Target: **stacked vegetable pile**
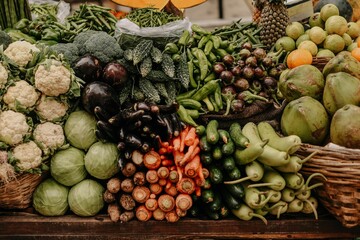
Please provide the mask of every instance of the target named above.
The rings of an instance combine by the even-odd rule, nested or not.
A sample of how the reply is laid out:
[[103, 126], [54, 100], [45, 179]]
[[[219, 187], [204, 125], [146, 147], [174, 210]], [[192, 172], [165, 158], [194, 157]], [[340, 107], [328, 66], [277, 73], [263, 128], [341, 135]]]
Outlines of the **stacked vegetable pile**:
[[[254, 23], [237, 22], [211, 32], [193, 24], [189, 29], [183, 29], [178, 37], [156, 38], [115, 34], [115, 19], [108, 9], [91, 5], [81, 5], [80, 9], [61, 23], [51, 14], [39, 16], [35, 20], [21, 19], [14, 27], [3, 32], [0, 74], [3, 84], [1, 94], [0, 139], [9, 159], [1, 162], [7, 171], [5, 176], [12, 177], [15, 170], [36, 172], [42, 161], [50, 166], [51, 177], [40, 184], [34, 193], [33, 204], [36, 211], [47, 216], [58, 216], [71, 212], [80, 216], [93, 216], [106, 210], [112, 220], [125, 222], [135, 218], [141, 221], [152, 219], [174, 222], [185, 216], [203, 217], [217, 219], [235, 216], [246, 221], [257, 215], [266, 222], [265, 214], [277, 215], [293, 212], [316, 213], [317, 202], [310, 190], [322, 184], [309, 184], [316, 174], [306, 179], [299, 172], [303, 163], [313, 156], [301, 160], [295, 154], [304, 138], [283, 130], [287, 137], [280, 135], [266, 122], [251, 122], [241, 125], [235, 120], [228, 129], [217, 120], [201, 121], [201, 115], [235, 116], [263, 114], [269, 105], [279, 108], [284, 99], [289, 100], [298, 92], [290, 90], [289, 78], [298, 78], [298, 69], [287, 70], [283, 58], [285, 50], [280, 48], [275, 52], [266, 49], [259, 39], [260, 28]], [[180, 17], [153, 9], [136, 9], [125, 18], [143, 27], [159, 27], [181, 21]], [[314, 76], [306, 80], [311, 83], [310, 94], [318, 94], [324, 79], [316, 79], [315, 71], [301, 70]], [[152, 14], [157, 21], [142, 21]], [[25, 161], [35, 163], [26, 166]]]

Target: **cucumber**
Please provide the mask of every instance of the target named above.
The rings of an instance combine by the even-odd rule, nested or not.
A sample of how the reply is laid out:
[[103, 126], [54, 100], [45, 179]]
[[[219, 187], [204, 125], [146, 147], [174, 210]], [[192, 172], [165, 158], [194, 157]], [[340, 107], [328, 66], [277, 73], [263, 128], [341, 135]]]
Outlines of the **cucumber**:
[[228, 178], [231, 180], [235, 180], [241, 178], [241, 172], [239, 168], [238, 167], [234, 167], [231, 171], [227, 173]]
[[234, 153], [235, 149], [235, 145], [231, 138], [230, 137], [227, 143], [222, 145], [221, 152], [222, 150], [223, 155], [232, 155]]
[[233, 196], [238, 199], [240, 199], [245, 196], [243, 195], [245, 194], [243, 186], [239, 183], [237, 184], [226, 184], [224, 185], [227, 191], [229, 191], [232, 195]]
[[240, 208], [241, 202], [241, 201], [234, 197], [229, 191], [224, 188], [222, 188], [220, 189], [223, 199], [223, 200], [227, 206], [228, 207], [231, 209], [236, 209]]
[[219, 137], [219, 141], [223, 141], [221, 142], [225, 144], [228, 143], [230, 137], [229, 132], [223, 129], [218, 129]]
[[223, 182], [223, 174], [219, 167], [213, 165], [209, 167], [209, 177], [212, 183], [217, 184], [219, 184]]
[[241, 126], [240, 124], [235, 122], [230, 125], [229, 132], [231, 138], [234, 142], [237, 147], [246, 148], [249, 143], [249, 139], [242, 134]]
[[213, 197], [213, 201], [208, 204], [208, 205], [210, 209], [210, 210], [215, 211], [221, 210], [220, 209], [222, 205], [222, 201], [221, 196], [219, 193], [219, 191], [213, 191], [214, 193]]
[[219, 124], [217, 120], [210, 120], [206, 127], [206, 136], [207, 142], [213, 145], [217, 143], [219, 141], [219, 137], [218, 128]]
[[203, 189], [201, 192], [201, 200], [205, 203], [209, 203], [214, 201], [214, 192], [211, 188], [209, 189]]
[[200, 154], [200, 159], [203, 164], [207, 166], [210, 165], [213, 161], [213, 159], [211, 154], [212, 153], [204, 152]]
[[205, 135], [201, 137], [199, 143], [200, 149], [205, 152], [210, 152], [212, 150], [212, 146], [210, 144], [207, 140], [207, 136]]
[[203, 134], [204, 134], [206, 129], [205, 129], [204, 125], [200, 125], [196, 127], [196, 134], [199, 136], [203, 136]]
[[222, 164], [223, 165], [223, 169], [227, 171], [232, 171], [236, 166], [236, 164], [234, 158], [232, 156], [228, 156], [224, 158]]
[[223, 156], [222, 151], [220, 146], [215, 146], [212, 150], [212, 156], [214, 160], [220, 160], [222, 157]]

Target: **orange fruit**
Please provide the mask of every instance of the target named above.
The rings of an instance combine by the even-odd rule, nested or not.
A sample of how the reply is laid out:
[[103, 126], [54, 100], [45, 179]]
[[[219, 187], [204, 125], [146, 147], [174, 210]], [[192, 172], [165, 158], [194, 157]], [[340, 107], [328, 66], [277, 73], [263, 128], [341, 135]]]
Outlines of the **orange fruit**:
[[310, 51], [306, 49], [296, 49], [289, 53], [286, 61], [288, 68], [294, 68], [301, 65], [312, 64], [313, 57]]
[[[351, 51], [351, 55], [359, 61], [360, 61], [360, 47], [356, 48], [355, 48]], [[358, 42], [359, 44], [359, 41]]]
[[360, 48], [360, 38], [359, 36], [356, 40], [358, 48], [359, 46]]

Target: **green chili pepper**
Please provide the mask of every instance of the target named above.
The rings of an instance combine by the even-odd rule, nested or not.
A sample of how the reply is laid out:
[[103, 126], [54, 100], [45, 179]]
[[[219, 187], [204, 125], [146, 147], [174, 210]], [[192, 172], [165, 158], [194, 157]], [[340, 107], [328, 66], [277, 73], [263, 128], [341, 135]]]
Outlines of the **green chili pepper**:
[[187, 57], [190, 61], [191, 60], [194, 59], [194, 58], [193, 54], [192, 54], [190, 49], [188, 48], [186, 49]]
[[206, 56], [204, 52], [200, 49], [196, 48], [192, 48], [192, 52], [193, 54], [199, 62], [200, 74], [200, 79], [202, 80], [207, 76], [209, 68], [207, 63], [208, 61]]
[[202, 37], [198, 43], [198, 46], [196, 46], [200, 49], [202, 49], [205, 45], [208, 41], [209, 43], [210, 37], [210, 35], [204, 35], [206, 36], [202, 36]]
[[214, 45], [212, 41], [208, 41], [205, 46], [204, 51], [204, 53], [208, 56], [211, 52], [214, 46]]
[[187, 30], [185, 30], [182, 34], [178, 41], [178, 44], [181, 46], [185, 46], [187, 45], [190, 38], [190, 32]]
[[208, 81], [212, 80], [216, 79], [216, 74], [213, 72], [211, 72], [204, 80], [205, 83], [210, 82]]
[[42, 35], [41, 38], [43, 40], [50, 40], [59, 41], [60, 39], [60, 33], [50, 28], [47, 28], [43, 30], [41, 34]]
[[171, 43], [167, 43], [165, 46], [164, 52], [166, 53], [170, 53], [175, 54], [173, 53], [178, 53], [179, 50], [177, 45], [175, 43], [169, 42]]
[[197, 87], [197, 83], [194, 78], [194, 65], [192, 61], [190, 61], [186, 64], [188, 64], [189, 74], [190, 85], [192, 88], [196, 88]]
[[192, 99], [199, 101], [203, 100], [205, 98], [209, 95], [215, 92], [216, 89], [220, 80], [221, 79], [217, 79], [215, 80], [211, 80], [206, 83], [197, 91], [196, 92], [192, 97]]
[[225, 41], [221, 41], [220, 44], [220, 48], [225, 49], [228, 47], [229, 43], [229, 41], [227, 40], [223, 40]]
[[179, 115], [180, 120], [192, 126], [197, 127], [198, 125], [188, 113], [185, 108], [181, 105], [179, 105], [179, 107], [177, 111], [178, 117]]
[[219, 109], [223, 109], [223, 104], [221, 92], [221, 88], [220, 84], [217, 84], [217, 87], [214, 94], [214, 98], [215, 102]]
[[206, 104], [208, 111], [212, 112], [213, 111], [215, 110], [214, 106], [211, 102], [209, 98], [209, 96], [207, 96], [203, 99], [201, 100]]
[[176, 100], [178, 101], [183, 99], [187, 99], [191, 98], [193, 94], [198, 90], [194, 89], [183, 93], [176, 96]]
[[213, 52], [210, 52], [207, 56], [209, 61], [212, 63], [216, 62], [218, 60], [216, 56]]
[[220, 49], [215, 49], [216, 56], [217, 54], [220, 58], [221, 59], [225, 56], [229, 54], [225, 49], [219, 48]]
[[212, 42], [213, 42], [213, 46], [216, 50], [217, 49], [220, 47], [221, 39], [220, 37], [216, 35], [213, 35], [210, 37]]
[[219, 112], [219, 108], [215, 100], [215, 98], [214, 94], [210, 94], [212, 95], [209, 95], [209, 99], [214, 108], [215, 113], [216, 112]]
[[201, 35], [208, 35], [211, 33], [200, 26], [196, 24], [192, 24], [191, 28], [192, 30], [193, 31]]

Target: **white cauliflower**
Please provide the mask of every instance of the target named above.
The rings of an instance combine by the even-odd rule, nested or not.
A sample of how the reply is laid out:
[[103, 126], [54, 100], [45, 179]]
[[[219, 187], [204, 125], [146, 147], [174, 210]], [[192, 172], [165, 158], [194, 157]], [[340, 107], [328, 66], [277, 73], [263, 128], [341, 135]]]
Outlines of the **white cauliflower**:
[[18, 145], [13, 149], [12, 156], [17, 161], [16, 165], [20, 168], [21, 171], [26, 171], [40, 166], [42, 162], [42, 152], [35, 142], [31, 141], [24, 143]]
[[34, 140], [40, 147], [44, 152], [46, 156], [47, 155], [53, 152], [62, 146], [65, 142], [65, 138], [63, 129], [61, 125], [56, 124], [49, 122], [45, 122], [40, 124], [38, 124], [33, 133]]
[[51, 97], [47, 97], [43, 94], [40, 98], [36, 106], [35, 110], [37, 114], [41, 119], [46, 121], [55, 122], [60, 120], [66, 115], [69, 108], [69, 106], [67, 103], [63, 102], [60, 101], [55, 98]]
[[60, 61], [52, 59], [47, 59], [45, 62], [39, 65], [35, 73], [35, 87], [44, 94], [48, 96], [55, 96], [55, 97], [68, 92], [70, 88], [72, 75], [69, 69], [64, 66]]
[[0, 89], [3, 89], [7, 82], [8, 78], [8, 73], [6, 69], [1, 63], [0, 61]]
[[19, 66], [21, 67], [25, 67], [33, 58], [35, 52], [39, 52], [40, 50], [34, 45], [28, 42], [21, 40], [12, 43], [8, 46], [4, 52], [5, 55]]
[[10, 109], [17, 111], [20, 109], [29, 109], [33, 107], [37, 101], [40, 95], [40, 93], [36, 91], [36, 89], [31, 85], [27, 82], [23, 80], [16, 81], [14, 85], [9, 87], [3, 97], [3, 101], [7, 104]]
[[0, 113], [0, 141], [1, 141], [12, 146], [13, 146], [22, 142], [24, 137], [29, 133], [30, 127], [27, 122], [26, 117], [23, 113], [12, 111], [14, 110], [8, 110]]

